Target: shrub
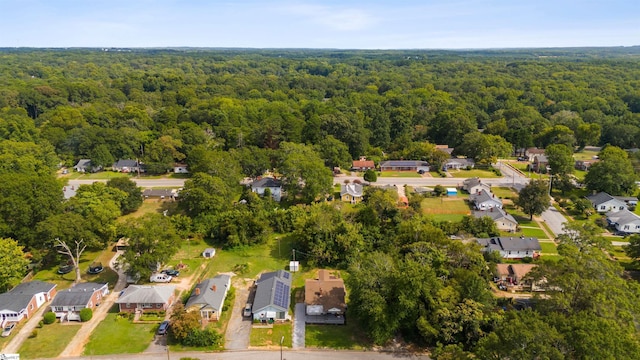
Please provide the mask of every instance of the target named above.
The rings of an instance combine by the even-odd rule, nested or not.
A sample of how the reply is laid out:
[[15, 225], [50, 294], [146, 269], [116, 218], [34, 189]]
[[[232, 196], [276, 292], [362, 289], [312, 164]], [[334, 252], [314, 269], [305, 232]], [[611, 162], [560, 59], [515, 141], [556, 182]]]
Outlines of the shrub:
[[533, 262], [533, 258], [531, 257], [525, 257], [521, 260], [525, 263], [529, 263]]
[[218, 332], [212, 329], [192, 329], [185, 338], [182, 342], [182, 344], [187, 346], [202, 347], [211, 346], [219, 344], [222, 337]]
[[223, 312], [228, 310], [230, 308], [234, 301], [235, 297], [235, 289], [236, 288], [232, 287], [228, 290], [223, 306], [222, 310]]
[[90, 320], [91, 320], [93, 313], [92, 309], [89, 308], [85, 308], [81, 310], [79, 315], [82, 322], [86, 322]]
[[29, 336], [29, 338], [33, 338], [37, 337], [38, 333], [38, 330], [36, 329], [34, 329]]
[[370, 182], [376, 182], [377, 180], [377, 175], [375, 171], [370, 169], [364, 173], [364, 180]]
[[56, 314], [53, 312], [48, 312], [44, 314], [44, 324], [51, 324], [55, 322], [56, 320]]
[[44, 324], [43, 320], [40, 320], [37, 325], [37, 328], [42, 328]]

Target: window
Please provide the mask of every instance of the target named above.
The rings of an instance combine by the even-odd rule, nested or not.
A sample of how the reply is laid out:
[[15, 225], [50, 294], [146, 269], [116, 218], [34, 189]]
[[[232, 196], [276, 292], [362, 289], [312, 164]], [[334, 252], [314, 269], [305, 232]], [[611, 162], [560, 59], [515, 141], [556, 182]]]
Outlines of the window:
[[54, 311], [57, 312], [62, 312], [64, 311], [64, 307], [58, 306], [56, 307], [54, 307]]
[[33, 304], [30, 304], [30, 310], [33, 310], [34, 308]]
[[628, 230], [629, 229], [629, 225], [625, 225], [624, 228], [624, 230]]
[[605, 210], [606, 208], [603, 204], [600, 208], [601, 210]]

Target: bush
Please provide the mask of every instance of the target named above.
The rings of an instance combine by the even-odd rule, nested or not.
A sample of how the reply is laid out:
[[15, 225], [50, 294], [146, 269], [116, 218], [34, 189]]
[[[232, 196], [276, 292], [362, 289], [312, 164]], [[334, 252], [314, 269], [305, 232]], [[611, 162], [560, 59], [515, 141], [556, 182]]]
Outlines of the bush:
[[37, 325], [37, 328], [42, 328], [44, 324], [43, 320], [40, 320]]
[[531, 257], [525, 257], [521, 260], [525, 263], [531, 263], [533, 262], [533, 258]]
[[56, 320], [56, 314], [53, 312], [48, 312], [44, 314], [44, 320], [43, 318], [44, 324], [51, 324], [55, 322]]
[[370, 169], [364, 173], [364, 180], [370, 182], [376, 182], [377, 180], [377, 175], [375, 171]]
[[92, 309], [89, 308], [85, 308], [81, 310], [79, 315], [82, 322], [86, 322], [90, 320], [91, 320], [93, 313]]
[[228, 310], [230, 308], [234, 301], [235, 297], [235, 289], [236, 288], [232, 287], [228, 290], [223, 306], [222, 310], [223, 312]]
[[602, 228], [606, 228], [608, 225], [608, 223], [605, 217], [600, 217], [596, 219], [595, 218], [594, 222], [596, 225]]
[[182, 344], [188, 346], [200, 347], [204, 347], [218, 345], [222, 337], [218, 332], [212, 329], [192, 329], [188, 334], [186, 338], [183, 340]]
[[38, 330], [36, 329], [34, 329], [29, 336], [29, 338], [33, 338], [37, 337], [38, 333]]

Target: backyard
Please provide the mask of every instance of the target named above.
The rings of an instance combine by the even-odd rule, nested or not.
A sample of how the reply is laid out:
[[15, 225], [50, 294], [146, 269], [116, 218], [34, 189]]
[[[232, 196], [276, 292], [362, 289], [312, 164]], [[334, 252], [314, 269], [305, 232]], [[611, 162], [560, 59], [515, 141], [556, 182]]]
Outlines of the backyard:
[[466, 215], [470, 215], [470, 209], [468, 203], [465, 201], [466, 197], [461, 195], [449, 197], [431, 197], [423, 199], [421, 205], [424, 214], [426, 214], [439, 221], [459, 221]]

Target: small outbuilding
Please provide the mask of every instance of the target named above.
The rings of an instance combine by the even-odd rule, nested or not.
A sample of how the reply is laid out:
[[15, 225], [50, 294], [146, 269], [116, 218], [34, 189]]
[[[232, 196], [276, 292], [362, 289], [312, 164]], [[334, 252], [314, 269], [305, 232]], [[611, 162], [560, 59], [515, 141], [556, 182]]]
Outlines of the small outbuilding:
[[205, 258], [212, 258], [214, 257], [216, 252], [215, 248], [207, 248], [203, 251], [202, 256]]

